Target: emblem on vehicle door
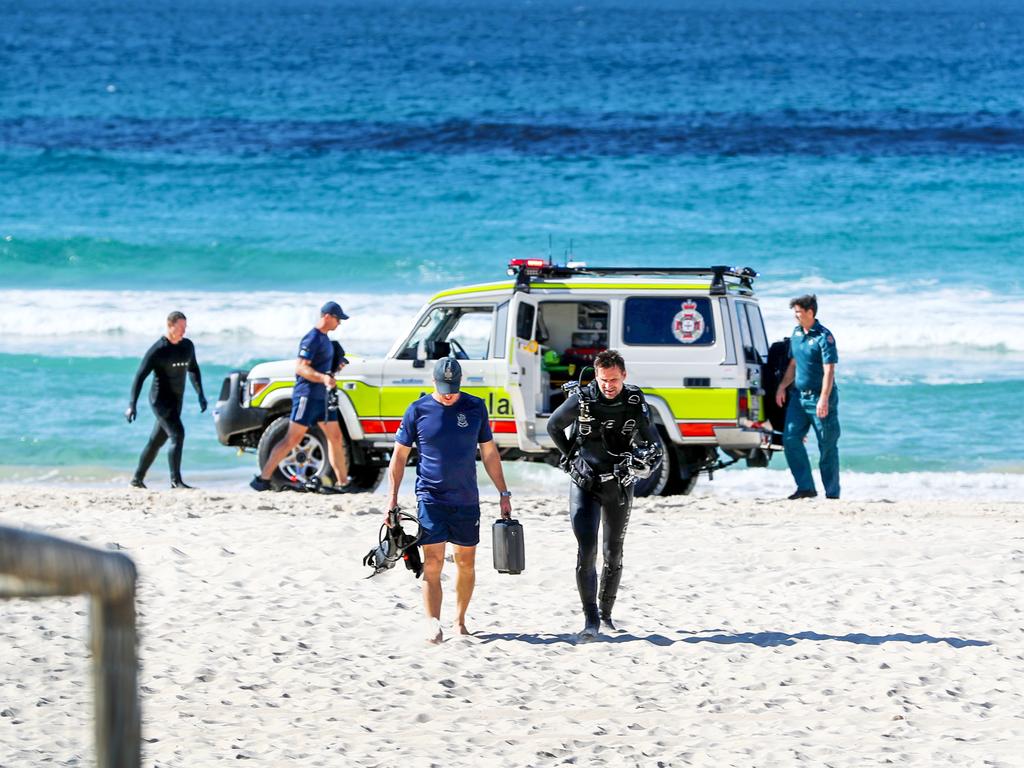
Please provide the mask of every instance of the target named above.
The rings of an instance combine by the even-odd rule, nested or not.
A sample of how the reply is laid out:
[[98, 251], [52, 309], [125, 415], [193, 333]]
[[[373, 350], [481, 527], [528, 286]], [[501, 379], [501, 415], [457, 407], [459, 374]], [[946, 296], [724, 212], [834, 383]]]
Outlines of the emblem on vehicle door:
[[681, 306], [681, 311], [674, 316], [672, 323], [672, 332], [674, 337], [683, 344], [691, 344], [699, 340], [705, 331], [706, 325], [703, 317], [697, 310], [697, 303], [691, 300], [685, 300]]

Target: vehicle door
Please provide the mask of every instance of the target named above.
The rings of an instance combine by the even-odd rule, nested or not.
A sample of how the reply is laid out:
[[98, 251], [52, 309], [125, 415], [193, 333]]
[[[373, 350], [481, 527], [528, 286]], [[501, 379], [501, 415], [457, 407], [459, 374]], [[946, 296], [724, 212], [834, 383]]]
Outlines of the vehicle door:
[[519, 444], [523, 450], [541, 450], [535, 439], [536, 418], [540, 410], [540, 346], [536, 338], [536, 326], [538, 311], [538, 300], [529, 294], [517, 293], [511, 302], [509, 320], [511, 338], [507, 360], [507, 390], [512, 401]]
[[462, 369], [462, 390], [488, 400], [495, 387], [504, 361], [493, 358], [495, 304], [491, 302], [468, 302], [464, 303], [440, 303], [429, 306], [420, 316], [406, 340], [395, 348], [392, 355], [384, 361], [380, 394], [380, 411], [383, 430], [390, 435], [394, 434], [407, 407], [415, 400], [433, 391], [433, 370], [437, 360], [450, 355], [458, 360]]
[[775, 393], [764, 393], [762, 386], [763, 366], [767, 363], [769, 347], [759, 306], [755, 302], [737, 300], [736, 305], [746, 371], [746, 380], [749, 390], [748, 417], [754, 421], [759, 421], [763, 418], [762, 397], [771, 397]]

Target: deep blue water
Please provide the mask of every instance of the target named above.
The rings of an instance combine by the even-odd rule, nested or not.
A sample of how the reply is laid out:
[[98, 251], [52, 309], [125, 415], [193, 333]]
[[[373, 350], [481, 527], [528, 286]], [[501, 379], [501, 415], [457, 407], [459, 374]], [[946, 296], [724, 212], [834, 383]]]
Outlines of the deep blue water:
[[[755, 3], [320, 3], [250, 2], [0, 4], [0, 370], [0, 466], [87, 466], [127, 474], [146, 430], [119, 422], [132, 370], [171, 307], [186, 310], [211, 392], [224, 369], [256, 360], [288, 355], [325, 293], [358, 310], [345, 330], [347, 347], [379, 355], [429, 291], [452, 284], [501, 278], [507, 258], [567, 253], [596, 264], [749, 264], [758, 269], [770, 336], [789, 333], [786, 297], [813, 289], [840, 344], [845, 466], [882, 472], [1022, 471], [1009, 426], [1024, 389], [1024, 12], [1017, 3]], [[195, 414], [185, 460], [212, 472], [234, 460], [212, 440], [210, 421]]]

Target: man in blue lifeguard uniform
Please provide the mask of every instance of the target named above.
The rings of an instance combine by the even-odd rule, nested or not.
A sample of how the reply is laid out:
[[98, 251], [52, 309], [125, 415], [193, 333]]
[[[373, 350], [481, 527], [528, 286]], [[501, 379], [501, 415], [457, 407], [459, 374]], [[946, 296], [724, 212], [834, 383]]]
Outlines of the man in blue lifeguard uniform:
[[[300, 443], [310, 427], [316, 423], [328, 442], [328, 458], [335, 475], [336, 488], [344, 488], [349, 482], [347, 462], [340, 424], [328, 415], [328, 395], [336, 386], [333, 367], [335, 355], [328, 333], [337, 329], [341, 322], [349, 318], [337, 302], [329, 301], [321, 308], [319, 322], [300, 341], [296, 367], [296, 378], [293, 390], [290, 421], [286, 435], [271, 451], [259, 474], [249, 484], [255, 491], [271, 490], [271, 478], [278, 466]], [[300, 481], [307, 478], [295, 478]]]
[[790, 340], [790, 362], [776, 393], [776, 400], [780, 407], [785, 403], [788, 387], [794, 385], [786, 411], [783, 439], [785, 457], [798, 488], [788, 499], [814, 498], [817, 494], [804, 440], [812, 425], [819, 445], [819, 470], [827, 499], [838, 499], [840, 495], [838, 441], [840, 434], [838, 411], [838, 388], [835, 383], [835, 367], [839, 360], [834, 335], [816, 319], [818, 306], [816, 296], [812, 294], [792, 299], [790, 304], [798, 324], [793, 331]]
[[394, 449], [388, 470], [388, 510], [398, 507], [398, 493], [412, 446], [416, 445], [419, 452], [416, 486], [419, 522], [423, 533], [423, 592], [425, 609], [431, 625], [428, 641], [439, 644], [444, 638], [439, 625], [442, 600], [441, 573], [444, 562], [446, 542], [452, 542], [457, 569], [456, 594], [457, 613], [454, 625], [456, 634], [470, 634], [466, 627], [466, 612], [475, 584], [475, 553], [479, 538], [480, 510], [476, 470], [477, 447], [484, 467], [499, 493], [501, 516], [511, 517], [511, 495], [504, 480], [500, 456], [492, 435], [486, 405], [482, 399], [460, 391], [462, 368], [454, 357], [446, 357], [437, 362], [434, 369], [434, 391], [419, 398], [408, 407], [395, 437]]

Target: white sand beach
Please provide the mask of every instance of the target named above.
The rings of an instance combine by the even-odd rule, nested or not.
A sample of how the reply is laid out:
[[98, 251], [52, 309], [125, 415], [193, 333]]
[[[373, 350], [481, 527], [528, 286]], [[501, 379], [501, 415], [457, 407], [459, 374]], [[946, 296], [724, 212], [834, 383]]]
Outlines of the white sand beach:
[[[582, 624], [574, 582], [575, 547], [562, 498], [517, 498], [515, 514], [525, 526], [528, 570], [515, 577], [492, 570], [489, 526], [497, 504], [485, 504], [477, 588], [468, 619], [475, 636], [426, 645], [419, 584], [402, 566], [368, 581], [361, 560], [377, 537], [381, 496], [336, 497], [281, 494], [61, 489], [0, 485], [0, 522], [126, 552], [137, 564], [144, 765], [188, 767], [233, 764], [316, 766], [867, 766], [1015, 766], [1024, 748], [1024, 505], [1005, 502], [897, 502], [683, 498], [638, 501], [626, 541], [625, 573], [616, 611], [621, 631], [578, 646], [573, 637]], [[0, 600], [0, 766], [91, 765], [93, 758], [86, 599]], [[443, 619], [451, 621], [453, 595], [447, 594]]]

